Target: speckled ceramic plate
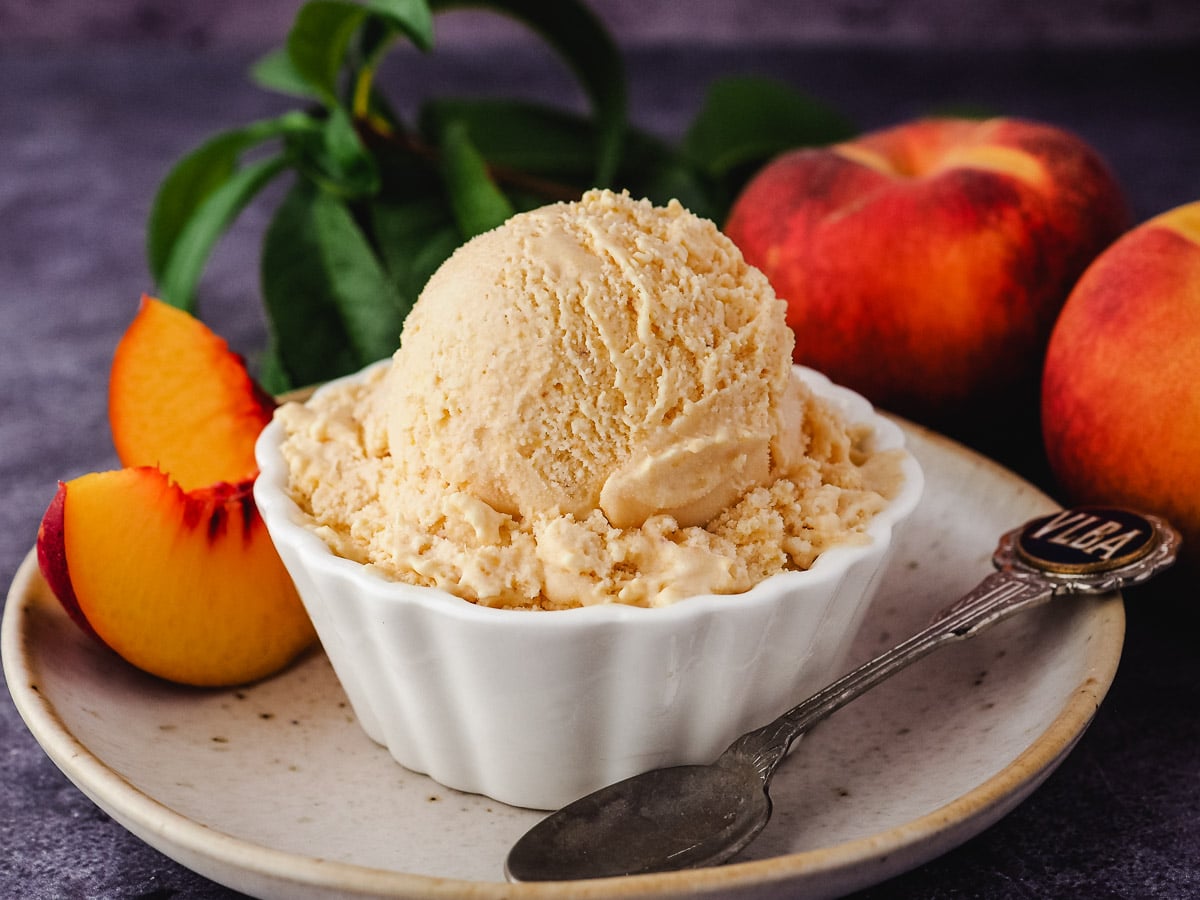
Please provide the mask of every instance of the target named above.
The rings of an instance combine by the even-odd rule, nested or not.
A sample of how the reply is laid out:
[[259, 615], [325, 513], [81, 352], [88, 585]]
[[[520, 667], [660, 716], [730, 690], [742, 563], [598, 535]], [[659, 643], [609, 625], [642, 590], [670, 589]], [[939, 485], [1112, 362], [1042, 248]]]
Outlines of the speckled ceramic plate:
[[[372, 896], [493, 898], [763, 896], [774, 887], [823, 898], [873, 884], [943, 853], [987, 827], [1027, 796], [1057, 766], [1087, 727], [1115, 672], [1125, 631], [1120, 597], [1069, 600], [1031, 612], [927, 658], [840, 712], [801, 741], [774, 781], [775, 818], [740, 860], [719, 868], [571, 884], [507, 885], [501, 878], [506, 849], [542, 815], [447, 789], [401, 768], [359, 730], [324, 655], [316, 651], [280, 676], [240, 690], [202, 691], [177, 688], [137, 673], [82, 635], [65, 616], [39, 576], [32, 552], [10, 588], [1, 645], [5, 672], [16, 706], [51, 759], [95, 802], [137, 836], [195, 871], [251, 895], [266, 897]], [[860, 660], [905, 636], [990, 570], [990, 554], [1000, 533], [1054, 507], [1050, 500], [1010, 472], [934, 434], [905, 426], [929, 484], [912, 528], [902, 535], [887, 579], [854, 646]]]

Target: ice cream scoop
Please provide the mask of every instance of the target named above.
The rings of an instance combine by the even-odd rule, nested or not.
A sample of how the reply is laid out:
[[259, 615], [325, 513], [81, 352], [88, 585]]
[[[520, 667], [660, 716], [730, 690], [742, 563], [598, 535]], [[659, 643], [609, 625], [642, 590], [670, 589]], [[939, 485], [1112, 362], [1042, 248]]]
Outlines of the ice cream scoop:
[[713, 223], [691, 214], [675, 201], [663, 208], [612, 192], [592, 191], [576, 203], [552, 205], [523, 214], [460, 248], [433, 276], [409, 319], [386, 386], [387, 431], [391, 452], [409, 473], [419, 469], [511, 516], [584, 515], [598, 507], [617, 528], [639, 527], [653, 514], [669, 514], [682, 526], [703, 525], [751, 487], [762, 484], [801, 450], [798, 388], [790, 372], [792, 337], [784, 323], [782, 302]]
[[864, 527], [895, 493], [900, 480], [895, 453], [874, 453], [864, 432], [812, 391], [791, 365], [792, 338], [782, 300], [715, 225], [672, 202], [662, 206], [598, 189], [579, 199], [523, 212], [461, 246], [432, 276], [406, 321], [399, 348], [386, 370], [280, 411], [293, 494], [334, 551], [407, 583], [440, 589], [486, 606], [559, 609], [610, 603], [657, 608], [703, 594], [740, 594], [778, 572], [807, 569], [826, 549], [864, 539]]

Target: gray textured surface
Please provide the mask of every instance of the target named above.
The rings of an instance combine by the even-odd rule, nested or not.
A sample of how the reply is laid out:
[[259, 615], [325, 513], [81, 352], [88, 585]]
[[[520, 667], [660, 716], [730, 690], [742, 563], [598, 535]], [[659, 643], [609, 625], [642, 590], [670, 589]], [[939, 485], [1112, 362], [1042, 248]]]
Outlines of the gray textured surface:
[[[170, 162], [211, 130], [272, 112], [275, 101], [249, 87], [241, 74], [250, 57], [239, 51], [182, 52], [171, 47], [5, 53], [0, 57], [0, 425], [0, 582], [6, 586], [34, 539], [37, 523], [57, 480], [114, 464], [104, 411], [105, 377], [113, 348], [148, 280], [142, 255], [143, 225], [152, 190]], [[955, 852], [864, 895], [873, 898], [1055, 897], [1174, 898], [1200, 896], [1200, 682], [1194, 647], [1200, 623], [1186, 579], [1180, 576], [1132, 595], [1127, 652], [1112, 692], [1080, 745], [1044, 787], [1002, 822]], [[679, 46], [661, 55], [640, 48], [629, 55], [634, 117], [660, 133], [676, 134], [697, 107], [704, 83], [716, 73], [753, 70], [782, 76], [839, 106], [864, 127], [888, 124], [940, 106], [967, 101], [1072, 127], [1101, 150], [1126, 186], [1138, 219], [1200, 196], [1200, 123], [1193, 67], [1198, 46], [1165, 52], [978, 52], [809, 49], [718, 50], [701, 53]], [[32, 740], [5, 694], [0, 708], [0, 895], [33, 898], [224, 898], [232, 895], [152, 851], [106, 817], [64, 779]], [[235, 239], [225, 241], [204, 285], [203, 314], [238, 349], [252, 354], [263, 339], [255, 292], [258, 238], [266, 212], [256, 207], [239, 222]], [[570, 98], [556, 63], [539, 55], [507, 55], [500, 70], [486, 57], [445, 53], [423, 63], [422, 82], [437, 91], [466, 90], [484, 76]]]
[[[799, 45], [839, 42], [887, 44], [989, 46], [1127, 44], [1174, 42], [1200, 33], [1200, 6], [1190, 0], [1004, 0], [742, 0], [586, 0], [623, 45], [672, 43], [735, 46], [770, 41]], [[300, 0], [207, 0], [202, 4], [189, 0], [43, 0], [0, 0], [0, 44], [35, 42], [42, 45], [75, 46], [134, 41], [201, 47], [245, 45], [277, 40], [289, 22]], [[439, 43], [467, 47], [489, 46], [523, 40], [524, 32], [485, 12], [456, 9], [438, 17]]]

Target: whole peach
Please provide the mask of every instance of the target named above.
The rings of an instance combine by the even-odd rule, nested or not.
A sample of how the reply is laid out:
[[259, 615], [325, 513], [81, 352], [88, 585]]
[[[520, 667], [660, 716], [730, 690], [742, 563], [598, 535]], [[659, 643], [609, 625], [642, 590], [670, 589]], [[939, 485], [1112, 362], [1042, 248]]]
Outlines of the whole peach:
[[1131, 230], [1096, 259], [1073, 290], [1052, 333], [1047, 352], [1042, 389], [1042, 419], [1045, 448], [1053, 472], [1067, 497], [1075, 501], [1125, 505], [1166, 515], [1184, 532], [1188, 557], [1200, 560], [1200, 381], [1200, 204], [1199, 200], [1159, 215]]
[[789, 306], [789, 322], [796, 334], [794, 360], [820, 370], [886, 408], [930, 424], [944, 425], [969, 408], [986, 410], [1020, 387], [1027, 408], [1037, 411], [1036, 385], [1046, 341], [1062, 302], [1088, 263], [1129, 225], [1121, 188], [1097, 153], [1081, 139], [1057, 127], [1018, 119], [928, 119], [912, 121], [827, 148], [792, 151], [767, 164], [736, 199], [725, 229], [751, 263], [762, 269]]

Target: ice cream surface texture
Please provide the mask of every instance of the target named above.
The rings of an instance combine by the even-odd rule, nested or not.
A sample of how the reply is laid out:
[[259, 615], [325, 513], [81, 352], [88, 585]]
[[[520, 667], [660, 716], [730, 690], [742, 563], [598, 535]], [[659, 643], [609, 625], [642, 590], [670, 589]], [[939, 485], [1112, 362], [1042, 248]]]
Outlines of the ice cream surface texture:
[[513, 216], [507, 223], [464, 244], [431, 278], [409, 317], [392, 363], [280, 409], [291, 495], [333, 551], [401, 581], [438, 588], [488, 606], [556, 608], [611, 602], [655, 607], [702, 593], [738, 593], [779, 571], [808, 567], [824, 548], [856, 537], [894, 486], [895, 465], [856, 446], [863, 438], [804, 387], [791, 368], [792, 334], [768, 281], [717, 228], [671, 201], [665, 208], [607, 191], [590, 191], [577, 202], [556, 204]]

